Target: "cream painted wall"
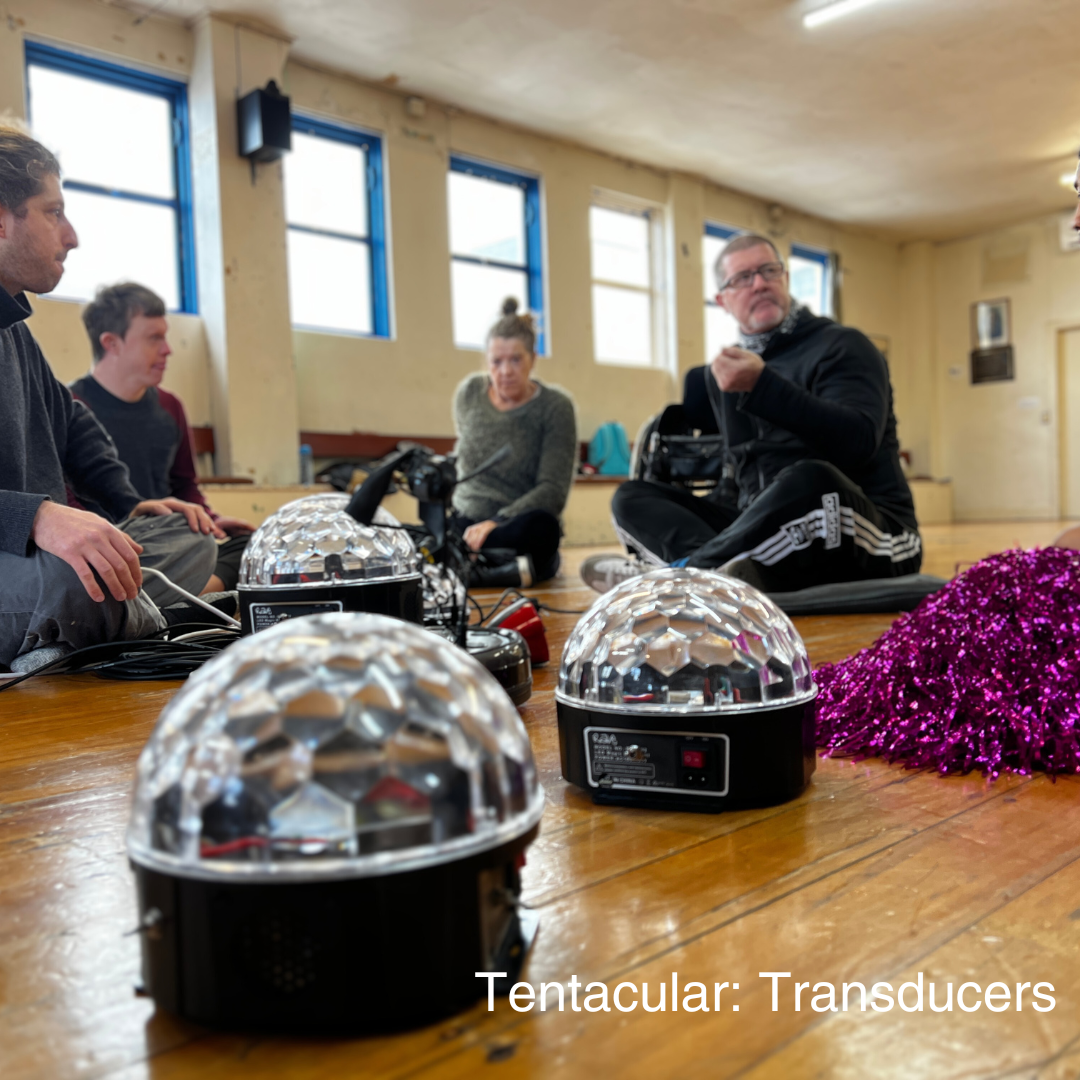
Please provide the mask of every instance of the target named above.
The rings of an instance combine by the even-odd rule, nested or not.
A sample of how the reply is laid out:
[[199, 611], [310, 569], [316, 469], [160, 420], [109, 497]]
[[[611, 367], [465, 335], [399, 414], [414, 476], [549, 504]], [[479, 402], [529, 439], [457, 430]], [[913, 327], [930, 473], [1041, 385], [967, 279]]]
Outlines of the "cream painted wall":
[[211, 409], [216, 435], [216, 463], [218, 470], [274, 485], [299, 480], [299, 430], [289, 311], [283, 175], [280, 161], [252, 167], [237, 153], [236, 99], [274, 79], [280, 83], [289, 45], [279, 37], [204, 15], [196, 21], [192, 77], [189, 89], [196, 258], [199, 304], [206, 331], [211, 379]]
[[935, 363], [936, 297], [934, 282], [935, 248], [928, 242], [905, 244], [901, 250], [899, 274], [900, 308], [904, 315], [904, 329], [898, 341], [898, 364], [894, 365], [894, 382], [899, 410], [905, 418], [904, 444], [911, 454], [911, 471], [916, 475], [940, 476], [939, 404], [936, 389]]
[[[173, 351], [162, 386], [181, 397], [191, 424], [197, 426], [209, 425], [211, 421], [210, 386], [206, 337], [202, 319], [197, 316], [173, 313], [169, 317], [169, 344]], [[91, 349], [80, 316], [83, 305], [64, 301], [50, 301], [38, 298], [33, 300], [34, 314], [28, 323], [57, 377], [66, 384], [88, 372], [92, 365]]]
[[[933, 341], [935, 385], [940, 421], [940, 471], [954, 480], [956, 514], [959, 519], [1052, 518], [1059, 513], [1056, 349], [1058, 329], [1080, 323], [1080, 253], [1061, 253], [1058, 239], [1059, 215], [1054, 214], [937, 247], [934, 268], [936, 327]], [[1000, 297], [1010, 298], [1016, 380], [972, 386], [969, 378], [970, 304]]]
[[[773, 217], [764, 201], [721, 189], [698, 178], [643, 166], [430, 102], [422, 120], [406, 115], [404, 95], [290, 60], [283, 80], [297, 110], [369, 128], [385, 136], [393, 335], [390, 341], [304, 331], [291, 333], [299, 429], [443, 435], [452, 433], [450, 402], [457, 381], [483, 363], [480, 352], [455, 348], [452, 339], [446, 184], [447, 161], [451, 150], [539, 174], [542, 183], [550, 354], [540, 360], [539, 377], [566, 387], [577, 400], [582, 438], [608, 419], [621, 421], [633, 436], [642, 420], [679, 395], [681, 372], [704, 361], [701, 238], [705, 219], [776, 233], [781, 248], [795, 240], [839, 251], [843, 267], [844, 321], [889, 340], [903, 441], [912, 400], [907, 379], [898, 246], [796, 213]], [[588, 208], [597, 187], [651, 201], [663, 208], [668, 231], [673, 353], [664, 369], [618, 368], [593, 362]], [[13, 0], [13, 20], [0, 27], [0, 106], [22, 114], [22, 40], [25, 33], [190, 76], [196, 44], [190, 29], [156, 16], [139, 23], [123, 9], [87, 0]], [[221, 416], [224, 381], [210, 373], [222, 367], [210, 354], [265, 334], [266, 326], [243, 324], [255, 318], [257, 304], [240, 305], [240, 318], [222, 318], [214, 297], [203, 295], [204, 311], [215, 328], [213, 349], [195, 319], [173, 318], [175, 356], [167, 383], [183, 395], [194, 423]], [[33, 324], [65, 379], [79, 373], [88, 357], [74, 305], [39, 300]], [[275, 209], [273, 236], [249, 247], [268, 262], [260, 272], [272, 275], [270, 263], [284, 256], [279, 217]], [[233, 402], [236, 386], [229, 384], [231, 424], [247, 413]], [[291, 448], [295, 436], [277, 423], [273, 436]], [[193, 148], [196, 158], [215, 149], [203, 140]], [[219, 153], [230, 153], [229, 137], [222, 135]], [[245, 355], [243, 367], [250, 373], [255, 357]]]
[[406, 116], [402, 97], [290, 62], [286, 84], [297, 109], [375, 129], [386, 137], [391, 247], [393, 256], [394, 340], [385, 341], [342, 335], [294, 332], [302, 429], [427, 434], [452, 434], [450, 403], [457, 382], [482, 364], [481, 352], [455, 348], [452, 339], [446, 180], [450, 150], [538, 174], [542, 179], [547, 271], [549, 354], [539, 364], [538, 377], [565, 387], [576, 397], [583, 437], [607, 420], [619, 419], [632, 428], [674, 393], [673, 362], [668, 369], [614, 368], [593, 363], [588, 231], [588, 212], [594, 185], [668, 206], [670, 188], [685, 187], [654, 171], [618, 162], [603, 155], [432, 106], [422, 121]]
[[[177, 21], [150, 18], [136, 24], [136, 15], [119, 7], [85, 0], [8, 0], [3, 9], [5, 18], [0, 24], [0, 113], [26, 116], [23, 45], [27, 37], [173, 76], [187, 77], [192, 63], [193, 37], [189, 29]], [[192, 424], [210, 423], [209, 388], [206, 341], [201, 318], [195, 316], [171, 315], [170, 345], [175, 350], [163, 385], [182, 396]], [[66, 383], [88, 371], [91, 364], [90, 348], [80, 318], [81, 304], [39, 298], [32, 300], [35, 312], [29, 323], [58, 377]]]
[[[538, 368], [539, 377], [561, 384], [576, 397], [582, 438], [606, 420], [620, 420], [633, 436], [643, 419], [680, 394], [681, 372], [704, 361], [701, 240], [705, 218], [765, 230], [772, 225], [765, 204], [681, 174], [663, 172], [436, 105], [420, 121], [404, 114], [404, 97], [291, 61], [286, 84], [296, 107], [323, 117], [368, 127], [386, 136], [396, 333], [392, 341], [302, 332], [294, 333], [302, 429], [423, 434], [452, 434], [451, 395], [459, 379], [483, 364], [480, 352], [454, 348], [452, 339], [445, 171], [451, 150], [541, 175], [545, 220], [549, 352]], [[593, 363], [588, 208], [597, 187], [651, 201], [663, 207], [670, 235], [674, 355], [665, 369], [618, 367]], [[781, 244], [795, 240], [839, 250], [843, 264], [845, 319], [866, 331], [893, 339], [902, 325], [897, 296], [900, 255], [896, 244], [853, 234], [803, 215], [788, 215]]]

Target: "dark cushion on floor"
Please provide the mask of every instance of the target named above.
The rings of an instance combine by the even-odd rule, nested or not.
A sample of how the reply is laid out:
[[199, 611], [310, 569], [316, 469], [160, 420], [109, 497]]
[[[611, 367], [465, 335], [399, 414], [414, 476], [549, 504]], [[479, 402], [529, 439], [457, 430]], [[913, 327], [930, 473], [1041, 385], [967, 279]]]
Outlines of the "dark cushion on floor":
[[895, 613], [913, 610], [924, 598], [942, 588], [948, 581], [931, 575], [915, 574], [888, 579], [879, 579], [822, 585], [791, 592], [768, 594], [789, 615], [824, 615], [886, 613]]

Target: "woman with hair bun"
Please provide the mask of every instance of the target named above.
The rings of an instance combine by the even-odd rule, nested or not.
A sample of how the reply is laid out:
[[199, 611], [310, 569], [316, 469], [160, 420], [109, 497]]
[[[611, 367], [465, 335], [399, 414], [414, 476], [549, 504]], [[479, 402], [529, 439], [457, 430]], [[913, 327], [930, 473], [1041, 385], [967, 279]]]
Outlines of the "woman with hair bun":
[[470, 586], [523, 587], [553, 576], [559, 567], [560, 516], [568, 496], [579, 452], [573, 401], [565, 391], [534, 379], [536, 331], [531, 314], [518, 314], [518, 301], [510, 297], [503, 302], [502, 316], [488, 332], [486, 370], [467, 377], [456, 390], [454, 406], [459, 476], [469, 474], [503, 446], [510, 446], [510, 453], [480, 475], [457, 486], [453, 496], [453, 526], [473, 552], [479, 553], [470, 576]]

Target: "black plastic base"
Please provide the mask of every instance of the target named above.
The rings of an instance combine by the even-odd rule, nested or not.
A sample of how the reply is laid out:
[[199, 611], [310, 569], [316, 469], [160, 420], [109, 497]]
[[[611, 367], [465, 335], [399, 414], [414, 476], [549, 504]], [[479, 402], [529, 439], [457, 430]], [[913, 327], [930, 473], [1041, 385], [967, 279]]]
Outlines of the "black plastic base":
[[636, 709], [618, 713], [571, 706], [559, 701], [557, 707], [562, 773], [567, 781], [589, 792], [596, 803], [667, 810], [709, 812], [782, 803], [802, 793], [816, 768], [814, 701], [769, 710], [709, 716], [648, 713]]
[[516, 982], [536, 928], [535, 920], [522, 923], [516, 909], [519, 855], [535, 836], [537, 829], [498, 849], [439, 867], [373, 878], [289, 884], [203, 881], [177, 877], [136, 866], [145, 988], [159, 1007], [202, 1025], [294, 1033], [368, 1034], [422, 1026], [463, 1010], [487, 993], [487, 980], [475, 978], [476, 971], [505, 971]]
[[286, 619], [330, 611], [353, 611], [389, 615], [412, 623], [421, 623], [423, 612], [422, 585], [420, 575], [403, 579], [342, 582], [325, 586], [279, 586], [271, 588], [238, 587], [242, 634], [249, 634], [267, 628]]
[[[523, 704], [531, 697], [533, 683], [531, 660], [528, 644], [518, 632], [509, 628], [471, 628], [467, 633], [467, 651], [497, 679], [517, 707]], [[445, 627], [431, 627], [432, 631], [453, 642], [455, 638], [452, 629]]]

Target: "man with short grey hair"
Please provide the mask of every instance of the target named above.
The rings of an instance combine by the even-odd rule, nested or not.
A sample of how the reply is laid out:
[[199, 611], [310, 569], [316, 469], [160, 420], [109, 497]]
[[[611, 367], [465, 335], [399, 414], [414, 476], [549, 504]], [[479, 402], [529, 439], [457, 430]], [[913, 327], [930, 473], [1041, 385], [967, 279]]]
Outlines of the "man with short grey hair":
[[739, 323], [740, 344], [723, 349], [703, 371], [701, 381], [724, 443], [725, 470], [731, 482], [702, 498], [672, 486], [646, 480], [629, 480], [618, 489], [611, 505], [617, 531], [633, 558], [594, 556], [581, 567], [585, 580], [601, 592], [652, 564], [718, 568], [769, 592], [787, 592], [821, 584], [913, 574], [921, 565], [921, 545], [911, 492], [901, 470], [891, 387], [885, 358], [862, 333], [813, 314], [791, 297], [784, 263], [771, 239], [745, 233], [728, 242], [716, 262], [718, 301]]
[[[173, 570], [199, 589], [212, 571], [216, 549], [212, 523], [201, 509], [174, 499], [140, 500], [104, 429], [54, 376], [24, 321], [32, 314], [24, 292], [49, 293], [60, 282], [67, 254], [78, 245], [76, 233], [66, 216], [57, 160], [17, 124], [0, 121], [0, 381], [5, 391], [0, 396], [0, 666], [26, 673], [75, 649], [100, 642], [141, 637], [166, 626], [166, 619], [143, 586], [142, 561]], [[111, 519], [67, 505], [65, 479], [77, 493], [93, 499]]]

